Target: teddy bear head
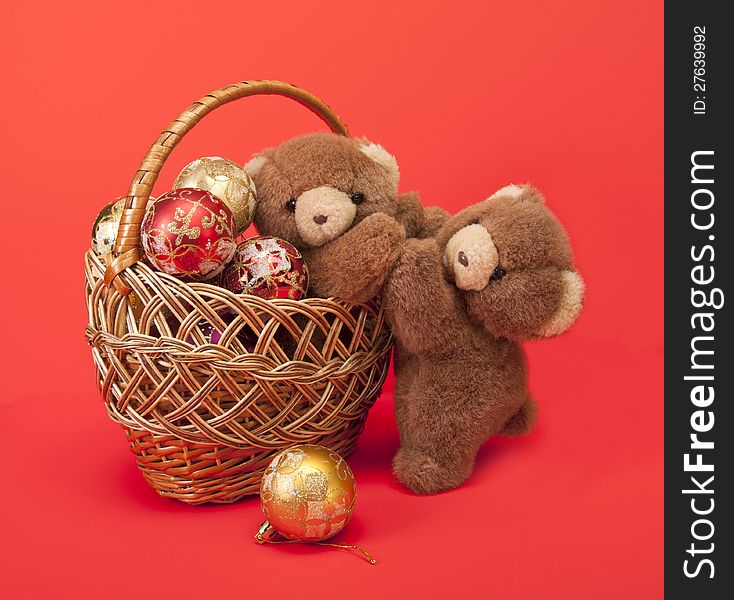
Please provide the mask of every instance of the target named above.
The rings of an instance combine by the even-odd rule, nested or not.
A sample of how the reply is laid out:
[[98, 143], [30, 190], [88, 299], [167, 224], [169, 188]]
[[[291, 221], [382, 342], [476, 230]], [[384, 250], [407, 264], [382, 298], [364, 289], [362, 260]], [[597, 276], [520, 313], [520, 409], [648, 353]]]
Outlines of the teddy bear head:
[[256, 224], [261, 234], [280, 237], [300, 248], [318, 247], [336, 238], [369, 215], [379, 212], [394, 216], [398, 209], [397, 195], [399, 171], [396, 159], [378, 144], [329, 133], [313, 133], [291, 139], [274, 148], [260, 152], [244, 168], [254, 180], [257, 191]]
[[461, 211], [443, 226], [435, 238], [442, 252], [446, 278], [455, 285], [464, 299], [468, 316], [474, 322], [482, 325], [494, 336], [515, 339], [546, 337], [562, 333], [575, 322], [581, 309], [584, 290], [584, 283], [574, 268], [571, 250], [567, 235], [559, 222], [546, 206], [540, 193], [530, 186], [519, 187], [514, 185], [505, 187], [488, 199]]

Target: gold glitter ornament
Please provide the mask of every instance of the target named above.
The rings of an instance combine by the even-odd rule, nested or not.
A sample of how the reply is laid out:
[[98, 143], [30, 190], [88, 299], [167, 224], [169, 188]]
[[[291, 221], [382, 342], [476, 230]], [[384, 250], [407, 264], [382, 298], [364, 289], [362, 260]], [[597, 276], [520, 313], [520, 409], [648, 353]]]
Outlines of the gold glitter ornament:
[[96, 217], [92, 229], [91, 249], [98, 255], [101, 256], [113, 251], [119, 225], [124, 208], [126, 199], [122, 197], [105, 206]]
[[[358, 550], [372, 564], [376, 563], [375, 559], [358, 546], [344, 544], [320, 543], [341, 531], [350, 519], [356, 503], [356, 484], [354, 476], [346, 461], [335, 452], [325, 447], [316, 445], [298, 445], [282, 451], [275, 456], [263, 475], [260, 493], [262, 510], [267, 520], [261, 525], [255, 537], [259, 543], [280, 543], [311, 542], [334, 547]], [[280, 542], [276, 539], [278, 534], [288, 541]]]
[[347, 523], [354, 509], [356, 498], [356, 484], [351, 470], [345, 461], [336, 453], [322, 446], [310, 445], [300, 445], [285, 450], [276, 455], [264, 473], [260, 493], [263, 512], [270, 525], [290, 541], [313, 542], [324, 540], [338, 533]]
[[[110, 252], [113, 252], [121, 217], [125, 207], [126, 197], [118, 197], [117, 199], [104, 207], [97, 216], [92, 227], [92, 233], [91, 248], [97, 255], [102, 256]], [[147, 207], [156, 199], [152, 197], [148, 200]]]
[[256, 198], [255, 184], [247, 173], [235, 162], [219, 157], [204, 157], [193, 161], [186, 166], [177, 177], [174, 183], [174, 189], [185, 188], [195, 188], [208, 191], [223, 201], [232, 212], [234, 216], [238, 234], [243, 232], [251, 223], [254, 217]]

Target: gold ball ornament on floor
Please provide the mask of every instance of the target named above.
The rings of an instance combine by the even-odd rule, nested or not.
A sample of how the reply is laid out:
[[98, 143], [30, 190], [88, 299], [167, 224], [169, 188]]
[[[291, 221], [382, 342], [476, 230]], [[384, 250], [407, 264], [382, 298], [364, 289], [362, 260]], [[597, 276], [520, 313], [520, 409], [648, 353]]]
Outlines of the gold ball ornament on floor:
[[313, 445], [300, 445], [282, 451], [272, 461], [263, 475], [260, 494], [263, 513], [272, 527], [289, 540], [301, 542], [317, 542], [331, 537], [343, 529], [353, 512], [356, 499], [356, 484], [351, 469], [339, 455], [325, 447]]
[[[356, 502], [356, 484], [354, 476], [346, 461], [332, 450], [319, 445], [298, 445], [282, 451], [276, 455], [265, 471], [262, 479], [260, 494], [262, 510], [267, 520], [261, 526], [256, 536], [258, 543], [275, 542], [277, 533], [290, 542], [304, 542], [319, 543], [339, 533], [351, 518]], [[359, 550], [373, 565], [376, 561], [358, 546], [339, 544], [323, 544], [343, 548]]]
[[256, 194], [255, 184], [248, 174], [235, 162], [219, 157], [203, 157], [193, 161], [183, 168], [174, 183], [173, 189], [186, 188], [196, 188], [208, 191], [224, 202], [232, 212], [234, 216], [238, 234], [242, 233], [252, 222], [255, 210]]

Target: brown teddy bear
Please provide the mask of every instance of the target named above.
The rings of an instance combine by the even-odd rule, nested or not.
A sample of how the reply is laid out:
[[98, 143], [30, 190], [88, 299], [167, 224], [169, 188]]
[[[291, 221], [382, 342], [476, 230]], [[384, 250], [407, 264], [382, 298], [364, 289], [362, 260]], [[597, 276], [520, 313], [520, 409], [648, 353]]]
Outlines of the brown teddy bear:
[[535, 423], [536, 404], [528, 392], [525, 359], [518, 340], [558, 335], [572, 325], [580, 312], [584, 285], [574, 269], [567, 235], [535, 189], [508, 186], [487, 200], [463, 210], [446, 223], [433, 239], [407, 240], [397, 266], [387, 280], [384, 292], [385, 309], [397, 340], [395, 402], [401, 445], [392, 465], [399, 480], [416, 493], [435, 493], [457, 487], [470, 476], [479, 447], [494, 434], [516, 435], [529, 432]]
[[258, 198], [255, 219], [260, 234], [284, 238], [302, 252], [310, 273], [310, 293], [319, 296], [336, 296], [355, 303], [364, 302], [380, 294], [386, 277], [397, 260], [402, 242], [407, 238], [431, 236], [449, 218], [445, 210], [436, 207], [424, 210], [416, 193], [398, 194], [399, 169], [396, 159], [378, 144], [328, 133], [313, 133], [291, 139], [254, 157], [244, 168], [255, 182]]
[[396, 410], [402, 445], [393, 464], [399, 479], [416, 492], [432, 493], [458, 486], [470, 475], [478, 447], [495, 433], [514, 435], [530, 431], [535, 421], [535, 405], [527, 390], [524, 358], [518, 339], [558, 334], [571, 325], [580, 310], [583, 285], [573, 269], [567, 237], [534, 189], [509, 186], [489, 200], [464, 210], [449, 221], [442, 208], [422, 209], [417, 194], [397, 194], [399, 174], [396, 160], [378, 144], [327, 134], [308, 134], [288, 141], [253, 158], [245, 167], [259, 190], [255, 221], [261, 233], [284, 238], [302, 251], [311, 273], [311, 292], [323, 296], [334, 296], [361, 303], [384, 292], [385, 306], [396, 336]]

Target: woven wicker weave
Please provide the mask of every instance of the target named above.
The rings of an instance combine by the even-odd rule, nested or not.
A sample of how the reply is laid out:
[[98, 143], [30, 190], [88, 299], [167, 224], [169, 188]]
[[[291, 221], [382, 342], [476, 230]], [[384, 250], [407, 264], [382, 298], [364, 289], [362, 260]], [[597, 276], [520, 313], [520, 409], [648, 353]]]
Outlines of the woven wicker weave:
[[[231, 502], [258, 491], [261, 474], [276, 451], [297, 443], [325, 444], [345, 456], [350, 455], [386, 374], [392, 340], [378, 304], [353, 305], [333, 299], [277, 300], [268, 301], [252, 296], [241, 296], [207, 283], [186, 283], [139, 263], [139, 227], [150, 192], [164, 162], [180, 138], [208, 112], [227, 102], [253, 94], [279, 94], [295, 99], [317, 113], [335, 132], [346, 135], [346, 127], [327, 106], [303, 90], [282, 82], [258, 81], [237, 83], [206, 96], [181, 114], [161, 135], [146, 156], [131, 185], [113, 253], [101, 258], [90, 251], [85, 255], [86, 291], [89, 320], [86, 333], [97, 369], [99, 387], [111, 418], [122, 426], [144, 477], [160, 494], [194, 504], [206, 502]], [[212, 329], [222, 335], [216, 344], [207, 342]]]

